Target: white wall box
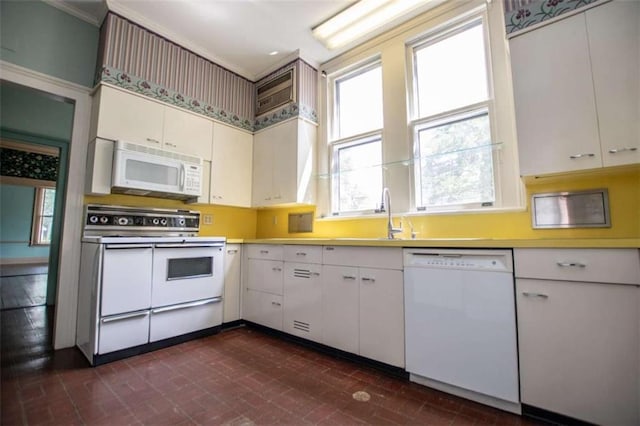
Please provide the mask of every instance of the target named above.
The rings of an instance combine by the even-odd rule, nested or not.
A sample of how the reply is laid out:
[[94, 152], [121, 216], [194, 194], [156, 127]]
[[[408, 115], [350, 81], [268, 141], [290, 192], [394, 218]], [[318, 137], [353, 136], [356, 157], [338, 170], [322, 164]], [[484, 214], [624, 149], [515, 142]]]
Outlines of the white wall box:
[[199, 157], [205, 160], [211, 160], [211, 149], [213, 129], [213, 122], [209, 119], [124, 90], [101, 84], [94, 95], [92, 113], [92, 121], [90, 129], [90, 140], [99, 137], [111, 140], [123, 140], [134, 143]]
[[241, 319], [241, 286], [242, 254], [242, 244], [227, 244], [226, 247], [224, 263], [224, 293], [223, 316], [223, 323], [229, 323]]
[[312, 204], [315, 199], [315, 163], [316, 125], [302, 119], [296, 118], [269, 127], [256, 133], [254, 137], [252, 205], [256, 207], [289, 204]]
[[516, 280], [521, 397], [522, 403], [596, 424], [640, 424], [640, 287], [640, 263], [638, 249], [595, 250], [589, 249], [514, 249]]
[[253, 156], [253, 136], [245, 131], [222, 124], [213, 122], [213, 138], [211, 176], [210, 174], [211, 188], [210, 203], [242, 207], [251, 207]]
[[640, 162], [640, 83], [637, 77], [640, 73], [640, 3], [614, 0], [532, 31], [526, 32], [511, 39], [510, 43], [520, 161], [520, 173], [524, 176], [549, 174]]

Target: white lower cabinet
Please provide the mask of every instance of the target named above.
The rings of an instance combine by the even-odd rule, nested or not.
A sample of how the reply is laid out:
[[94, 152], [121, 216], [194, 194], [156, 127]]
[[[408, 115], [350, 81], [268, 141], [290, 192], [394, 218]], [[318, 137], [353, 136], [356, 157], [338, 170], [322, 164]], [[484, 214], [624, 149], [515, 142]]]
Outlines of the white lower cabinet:
[[241, 270], [242, 248], [241, 244], [227, 244], [226, 249], [224, 263], [224, 292], [223, 315], [223, 323], [227, 323], [241, 319]]
[[322, 337], [321, 320], [322, 316], [321, 305], [322, 296], [321, 265], [306, 263], [285, 262], [284, 267], [284, 332], [317, 342], [321, 341]]
[[323, 343], [341, 350], [353, 353], [359, 353], [359, 304], [358, 267], [323, 265], [322, 270], [322, 317]]
[[[640, 283], [638, 251], [634, 249], [624, 250], [575, 250], [515, 249], [515, 256], [521, 398], [522, 403], [584, 421], [606, 425], [640, 425], [640, 288], [632, 283], [624, 283], [633, 277], [636, 285]], [[608, 276], [613, 282], [599, 281]]]
[[277, 295], [255, 290], [247, 289], [244, 300], [244, 318], [249, 321], [281, 331], [283, 328], [283, 296]]

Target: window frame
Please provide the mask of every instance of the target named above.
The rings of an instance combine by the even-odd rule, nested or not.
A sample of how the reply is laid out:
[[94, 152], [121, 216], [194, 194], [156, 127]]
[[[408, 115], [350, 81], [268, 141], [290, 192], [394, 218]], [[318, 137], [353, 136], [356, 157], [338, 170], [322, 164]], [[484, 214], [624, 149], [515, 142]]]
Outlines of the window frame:
[[[51, 217], [53, 223], [53, 218], [55, 214], [55, 192], [56, 190], [55, 186], [35, 186], [34, 204], [32, 216], [32, 229], [30, 241], [30, 246], [50, 246], [52, 241], [44, 241], [40, 238], [43, 226], [43, 218]], [[45, 195], [47, 190], [54, 190], [54, 206], [52, 214], [44, 214], [44, 209]]]
[[[383, 69], [381, 58], [377, 55], [349, 66], [337, 72], [328, 79], [329, 118], [328, 129], [328, 152], [330, 168], [329, 202], [332, 216], [358, 216], [376, 213], [377, 208], [371, 208], [340, 211], [339, 207], [340, 201], [340, 179], [339, 158], [336, 153], [342, 149], [376, 141], [380, 142], [380, 157], [382, 161], [379, 165], [380, 171], [382, 186], [379, 190], [382, 194], [385, 176], [383, 172], [384, 154], [383, 128], [373, 129], [367, 132], [340, 138], [339, 92], [338, 87], [339, 82], [356, 77], [378, 67], [382, 73]], [[381, 93], [385, 89], [382, 81]]]
[[[500, 177], [500, 145], [496, 143], [494, 139], [497, 132], [496, 116], [494, 104], [495, 97], [493, 83], [494, 78], [493, 74], [492, 59], [487, 15], [485, 9], [447, 23], [415, 38], [406, 44], [408, 66], [408, 97], [410, 120], [409, 124], [410, 140], [410, 148], [413, 155], [412, 186], [411, 211], [419, 213], [478, 210], [479, 209], [493, 209], [502, 207], [502, 196]], [[483, 109], [487, 111], [491, 137], [492, 151], [494, 194], [494, 202], [490, 205], [480, 202], [450, 204], [438, 206], [430, 206], [420, 205], [422, 201], [422, 186], [419, 135], [420, 130], [459, 121], [462, 116], [472, 117], [479, 115]], [[434, 44], [472, 28], [478, 24], [482, 27], [486, 73], [487, 97], [486, 101], [481, 101], [423, 117], [419, 117], [418, 74], [416, 56], [416, 50]]]

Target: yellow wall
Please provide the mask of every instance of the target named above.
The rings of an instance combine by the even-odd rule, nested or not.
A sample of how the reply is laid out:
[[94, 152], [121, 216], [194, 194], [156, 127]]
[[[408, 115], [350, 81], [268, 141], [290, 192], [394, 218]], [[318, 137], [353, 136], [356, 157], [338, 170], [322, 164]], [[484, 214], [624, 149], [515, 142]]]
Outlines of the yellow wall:
[[234, 238], [246, 239], [255, 238], [256, 234], [256, 210], [252, 209], [222, 206], [197, 204], [185, 204], [179, 201], [148, 197], [144, 197], [124, 195], [109, 195], [104, 197], [98, 196], [85, 196], [85, 203], [163, 208], [184, 209], [200, 211], [201, 215], [212, 215], [213, 221], [211, 225], [204, 225], [201, 219], [201, 227], [199, 235], [204, 236], [224, 236], [228, 238]]
[[[527, 200], [535, 193], [607, 188], [609, 192], [611, 228], [590, 228], [532, 230], [529, 206], [523, 212], [458, 214], [418, 215], [408, 217], [420, 238], [505, 238], [509, 239], [570, 238], [640, 238], [640, 167], [629, 168], [543, 178], [527, 183]], [[288, 212], [314, 211], [314, 206], [283, 209], [271, 209], [257, 210], [257, 238], [328, 238], [337, 237], [378, 238], [386, 236], [386, 220], [381, 218], [326, 220], [315, 220], [313, 226], [314, 233], [289, 234], [287, 227]], [[408, 227], [406, 222], [402, 224], [406, 231], [400, 237], [409, 238]], [[399, 218], [395, 218], [396, 225]]]

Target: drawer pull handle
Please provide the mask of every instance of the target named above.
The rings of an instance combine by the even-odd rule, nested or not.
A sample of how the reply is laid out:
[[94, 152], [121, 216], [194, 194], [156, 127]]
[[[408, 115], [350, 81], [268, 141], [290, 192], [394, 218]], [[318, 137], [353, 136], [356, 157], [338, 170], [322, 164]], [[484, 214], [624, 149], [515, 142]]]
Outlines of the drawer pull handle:
[[586, 157], [595, 157], [595, 154], [591, 153], [580, 153], [582, 154], [578, 154], [570, 155], [569, 158], [572, 159], [578, 159]]
[[326, 252], [327, 251], [332, 251], [336, 249], [333, 247], [325, 247]]
[[260, 253], [263, 254], [267, 254], [270, 252], [267, 250], [260, 250]]
[[231, 249], [226, 251], [228, 252], [226, 253], [230, 254], [234, 254], [238, 253], [238, 250], [236, 249]]
[[315, 276], [313, 277], [318, 277], [320, 276], [320, 272], [312, 272], [311, 275]]
[[361, 278], [363, 282], [375, 282], [375, 278], [363, 277]]
[[561, 261], [557, 262], [557, 265], [561, 267], [578, 267], [583, 268], [587, 266], [586, 264], [578, 262], [564, 262]]
[[348, 280], [355, 280], [356, 278], [355, 276], [343, 275], [343, 279]]
[[528, 297], [534, 297], [544, 299], [548, 299], [549, 297], [547, 294], [530, 292], [522, 292], [523, 296]]
[[296, 256], [306, 256], [306, 253], [304, 252], [298, 252], [297, 251]]
[[610, 149], [608, 152], [612, 154], [629, 151], [637, 151], [638, 148], [636, 147], [622, 147], [624, 148]]
[[273, 267], [272, 270], [278, 272], [282, 271], [282, 268], [278, 267]]
[[160, 141], [157, 140], [152, 138], [146, 138], [147, 141], [153, 143], [160, 144]]
[[272, 305], [280, 307], [278, 306], [281, 306], [281, 303], [273, 301], [272, 304]]

